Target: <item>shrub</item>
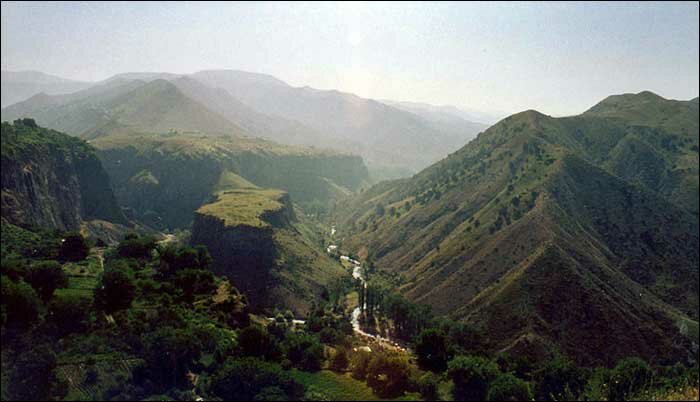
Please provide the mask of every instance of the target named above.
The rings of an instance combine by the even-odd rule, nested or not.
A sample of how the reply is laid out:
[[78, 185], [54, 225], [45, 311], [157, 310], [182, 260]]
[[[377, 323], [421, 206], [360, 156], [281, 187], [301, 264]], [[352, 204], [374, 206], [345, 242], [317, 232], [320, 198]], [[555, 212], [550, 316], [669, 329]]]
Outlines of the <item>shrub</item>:
[[351, 357], [351, 365], [352, 377], [359, 380], [364, 380], [367, 375], [367, 369], [371, 358], [371, 354], [363, 351], [355, 352]]
[[196, 336], [187, 328], [174, 328], [169, 326], [160, 328], [155, 331], [144, 336], [143, 340], [145, 365], [144, 370], [147, 374], [147, 378], [162, 387], [163, 390], [176, 386], [187, 386], [186, 374], [201, 354], [200, 338]]
[[432, 373], [426, 373], [418, 379], [418, 388], [422, 398], [429, 401], [438, 399], [438, 378]]
[[78, 233], [69, 233], [63, 240], [59, 252], [59, 258], [63, 261], [71, 261], [75, 262], [84, 260], [89, 254], [89, 246], [83, 236]]
[[41, 306], [41, 303], [36, 293], [32, 287], [23, 281], [15, 282], [11, 280], [3, 274], [0, 281], [3, 312], [2, 319], [2, 324], [22, 328], [27, 327], [34, 323], [38, 320]]
[[447, 351], [447, 338], [441, 330], [430, 328], [422, 331], [415, 342], [415, 350], [420, 368], [437, 372], [445, 370], [447, 363], [448, 356]]
[[490, 385], [487, 397], [489, 401], [529, 401], [533, 399], [529, 384], [509, 373], [507, 374], [502, 374], [495, 379]]
[[284, 344], [287, 358], [292, 362], [293, 366], [308, 371], [316, 371], [320, 369], [323, 356], [323, 348], [319, 341], [315, 336], [303, 333], [288, 332]]
[[380, 352], [373, 355], [367, 368], [367, 385], [372, 388], [377, 395], [383, 398], [393, 398], [402, 395], [409, 385], [409, 365], [407, 359], [400, 355], [389, 354]]
[[[272, 395], [272, 390], [265, 390], [270, 387], [276, 387], [283, 391], [287, 400], [295, 400], [301, 398], [304, 393], [304, 387], [293, 379], [277, 364], [266, 362], [253, 358], [245, 358], [241, 359], [228, 359], [222, 368], [213, 374], [211, 381], [210, 392], [223, 400], [242, 401], [252, 401], [260, 394], [267, 396]], [[274, 394], [279, 395], [275, 390]]]
[[25, 275], [25, 280], [36, 290], [38, 294], [45, 302], [51, 299], [56, 288], [68, 287], [68, 278], [59, 263], [55, 261], [43, 261], [31, 265]]
[[58, 384], [54, 373], [54, 369], [56, 365], [56, 355], [47, 345], [38, 345], [21, 355], [14, 365], [13, 369], [10, 373], [7, 383], [7, 391], [10, 400], [49, 400], [55, 397], [55, 388]]
[[91, 300], [87, 297], [70, 293], [56, 295], [51, 302], [48, 308], [50, 320], [55, 326], [60, 336], [76, 332], [82, 331], [87, 328], [91, 305]]
[[190, 302], [194, 301], [194, 295], [203, 294], [212, 294], [216, 288], [215, 279], [211, 271], [200, 269], [185, 269], [177, 272], [175, 275], [172, 282], [177, 288], [181, 290], [185, 301]]
[[149, 236], [140, 237], [133, 235], [128, 235], [117, 245], [117, 251], [118, 255], [125, 258], [148, 259], [151, 257], [151, 251], [156, 248], [156, 243], [155, 239]]
[[170, 245], [160, 252], [160, 261], [159, 270], [164, 276], [168, 277], [183, 269], [190, 269], [209, 270], [213, 260], [206, 247], [199, 245], [195, 247], [179, 247], [175, 245]]
[[136, 287], [128, 273], [128, 267], [125, 263], [121, 262], [107, 267], [103, 273], [95, 291], [94, 297], [96, 306], [108, 313], [112, 313], [116, 311], [125, 309], [129, 307], [135, 296]]
[[338, 372], [343, 372], [347, 369], [349, 362], [348, 355], [346, 350], [342, 348], [338, 348], [335, 353], [331, 360], [330, 365], [331, 369]]
[[453, 395], [456, 400], [470, 400], [468, 401], [483, 400], [487, 395], [488, 387], [490, 383], [498, 376], [500, 372], [495, 362], [481, 357], [467, 356], [459, 356], [448, 362], [448, 375], [452, 380], [454, 384], [453, 391]]
[[250, 325], [250, 326], [243, 328], [238, 335], [238, 339], [240, 351], [243, 356], [259, 357], [262, 358], [268, 356], [271, 350], [273, 342], [268, 333], [264, 328], [257, 325]]
[[620, 361], [615, 367], [612, 372], [610, 383], [610, 399], [617, 400], [622, 400], [638, 393], [650, 385], [653, 378], [653, 372], [647, 363], [639, 358], [627, 358]]
[[582, 392], [586, 382], [586, 375], [585, 371], [579, 368], [572, 362], [565, 358], [558, 358], [548, 362], [541, 368], [537, 370], [533, 373], [533, 379], [535, 382], [535, 398], [538, 400], [548, 400], [552, 401], [577, 399]]

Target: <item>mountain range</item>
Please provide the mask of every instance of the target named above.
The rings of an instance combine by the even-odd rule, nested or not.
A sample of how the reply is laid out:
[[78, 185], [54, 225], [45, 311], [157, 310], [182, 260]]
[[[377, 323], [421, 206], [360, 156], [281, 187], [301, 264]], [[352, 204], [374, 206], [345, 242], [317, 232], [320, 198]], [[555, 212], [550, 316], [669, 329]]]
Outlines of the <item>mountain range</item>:
[[487, 335], [490, 350], [521, 351], [527, 350], [545, 352], [554, 346], [583, 364], [611, 362], [620, 357], [635, 354], [656, 361], [687, 355], [698, 345], [698, 98], [688, 101], [668, 100], [650, 92], [610, 96], [579, 116], [553, 118], [532, 110], [510, 116], [488, 129], [467, 145], [411, 178], [381, 183], [337, 208], [343, 246], [399, 279], [401, 293], [418, 303], [430, 305], [437, 312], [471, 324]]
[[[285, 144], [331, 148], [362, 155], [376, 179], [409, 175], [441, 158], [472, 138], [488, 126], [466, 120], [457, 114], [456, 109], [443, 108], [436, 112], [425, 106], [411, 108], [363, 98], [349, 93], [313, 89], [309, 87], [294, 87], [269, 75], [232, 70], [213, 70], [184, 75], [165, 73], [130, 73], [120, 74], [71, 94], [50, 95], [48, 91], [37, 92], [27, 99], [2, 108], [2, 119], [7, 120], [30, 116], [41, 125], [86, 138], [93, 138], [114, 133], [166, 132], [170, 130], [197, 131], [212, 134], [224, 133], [264, 137]], [[3, 80], [3, 92], [14, 93]], [[12, 95], [13, 99], [24, 97], [26, 93]]]

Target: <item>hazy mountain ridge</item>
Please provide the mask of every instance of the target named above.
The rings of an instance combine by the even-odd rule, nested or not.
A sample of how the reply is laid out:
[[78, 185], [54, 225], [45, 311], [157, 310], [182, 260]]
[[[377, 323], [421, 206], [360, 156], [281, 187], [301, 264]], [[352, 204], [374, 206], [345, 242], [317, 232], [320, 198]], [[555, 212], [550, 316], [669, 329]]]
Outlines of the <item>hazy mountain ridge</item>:
[[147, 82], [132, 80], [112, 80], [105, 83], [71, 95], [53, 96], [38, 95], [2, 110], [2, 119], [10, 119], [31, 116], [40, 124], [78, 136], [90, 138], [113, 134], [156, 132], [167, 132], [172, 130], [193, 131], [237, 136], [244, 134], [240, 128], [226, 119], [186, 96], [172, 83], [162, 79]]
[[[158, 131], [170, 129], [193, 131], [195, 126], [200, 132], [243, 131], [250, 135], [263, 137], [287, 144], [312, 146], [342, 150], [360, 154], [364, 157], [377, 179], [407, 175], [438, 160], [472, 138], [487, 126], [469, 121], [454, 114], [410, 111], [381, 102], [334, 90], [319, 90], [308, 87], [293, 87], [269, 75], [232, 70], [209, 70], [187, 75], [164, 73], [129, 73], [119, 74], [97, 83], [91, 90], [100, 94], [96, 99], [90, 90], [62, 97], [54, 97], [38, 94], [31, 98], [3, 109], [3, 119], [31, 116], [42, 125], [90, 138], [111, 133]], [[173, 83], [187, 98], [203, 106], [216, 116], [201, 111], [195, 112], [193, 106], [180, 105], [169, 116], [165, 110], [153, 110], [173, 102], [172, 94], [160, 94], [165, 98], [156, 100], [157, 92], [152, 93], [153, 98], [137, 106], [119, 105], [104, 101], [103, 97], [123, 86], [140, 82], [145, 87], [155, 87], [158, 80], [165, 80]], [[145, 112], [140, 115], [124, 113], [141, 109]], [[226, 119], [232, 125], [226, 126], [219, 117]], [[212, 121], [205, 124], [203, 116]], [[127, 96], [144, 97], [135, 93]], [[186, 112], [194, 113], [185, 119]], [[148, 121], [158, 118], [163, 122]]]
[[63, 94], [75, 92], [90, 87], [93, 83], [70, 80], [55, 76], [35, 71], [9, 71], [3, 70], [1, 74], [2, 89], [1, 94], [0, 107], [3, 108], [10, 105], [27, 99], [37, 94], [42, 93], [50, 95]]

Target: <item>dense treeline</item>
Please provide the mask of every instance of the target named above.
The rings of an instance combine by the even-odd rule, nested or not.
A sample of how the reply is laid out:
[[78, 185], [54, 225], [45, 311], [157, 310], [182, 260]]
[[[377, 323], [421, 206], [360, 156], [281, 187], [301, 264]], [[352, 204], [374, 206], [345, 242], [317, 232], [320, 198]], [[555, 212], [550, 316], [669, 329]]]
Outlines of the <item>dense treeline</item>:
[[[277, 399], [298, 399], [304, 397], [305, 387], [291, 376], [292, 369], [315, 371], [327, 364], [321, 339], [328, 343], [343, 343], [349, 349], [348, 334], [352, 332], [347, 321], [326, 317], [322, 308], [310, 317], [307, 328], [294, 326], [292, 313], [280, 314], [272, 323], [252, 321], [247, 308], [247, 299], [228, 283], [210, 273], [211, 258], [205, 248], [158, 244], [152, 237], [128, 235], [115, 248], [98, 248], [86, 258], [90, 245], [78, 235], [55, 232], [38, 234], [3, 222], [2, 281], [3, 400], [91, 398], [113, 400], [136, 400], [155, 397], [188, 401], [198, 396], [228, 400]], [[93, 389], [90, 395], [79, 394], [82, 389]], [[74, 256], [72, 260], [60, 259], [63, 254]], [[336, 357], [336, 367], [346, 366]]]

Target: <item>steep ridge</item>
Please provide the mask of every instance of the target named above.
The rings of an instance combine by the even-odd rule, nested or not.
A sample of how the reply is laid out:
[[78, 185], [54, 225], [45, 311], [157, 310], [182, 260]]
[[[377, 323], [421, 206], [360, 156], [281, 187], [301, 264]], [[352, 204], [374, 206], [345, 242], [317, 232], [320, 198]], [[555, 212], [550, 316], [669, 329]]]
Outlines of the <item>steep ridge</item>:
[[[379, 184], [338, 209], [341, 232], [346, 227], [344, 247], [375, 259], [376, 266], [394, 273], [404, 284], [399, 290], [415, 301], [429, 304], [438, 312], [484, 327], [493, 349], [520, 348], [518, 340], [540, 339], [542, 344], [552, 344], [586, 364], [597, 361], [612, 362], [617, 356], [637, 354], [659, 360], [669, 341], [676, 344], [674, 357], [684, 356], [697, 333], [698, 287], [698, 230], [697, 199], [684, 192], [680, 183], [667, 180], [668, 172], [684, 171], [684, 181], [697, 186], [697, 134], [681, 135], [697, 123], [697, 108], [694, 122], [677, 119], [675, 132], [666, 127], [634, 125], [617, 118], [584, 115], [555, 119], [531, 110], [504, 119], [460, 150], [410, 179]], [[606, 341], [616, 352], [588, 342], [578, 351], [569, 340], [602, 338], [606, 327], [611, 331]], [[552, 268], [571, 273], [562, 281], [546, 282]], [[577, 315], [578, 319], [559, 322], [562, 317], [551, 313], [552, 306]], [[575, 289], [585, 291], [578, 300], [566, 298]], [[622, 176], [620, 166], [634, 166]], [[696, 331], [680, 333], [689, 326]], [[589, 300], [612, 300], [602, 304]], [[639, 333], [627, 335], [635, 327]]]
[[110, 181], [95, 153], [94, 149], [83, 141], [55, 131], [39, 127], [29, 118], [12, 123], [2, 122], [2, 216], [11, 223], [19, 225], [48, 227], [64, 230], [79, 230], [84, 222], [92, 220], [101, 220], [119, 224], [127, 224], [126, 220], [117, 204], [110, 186]]
[[202, 206], [196, 212], [192, 230], [191, 245], [204, 244], [214, 259], [214, 272], [229, 277], [238, 288], [248, 295], [252, 309], [272, 308], [291, 309], [298, 315], [302, 316], [307, 314], [314, 300], [320, 296], [325, 286], [341, 278], [344, 274], [343, 268], [318, 249], [318, 240], [302, 219], [296, 218], [304, 214], [296, 214], [288, 194], [279, 190], [247, 189], [220, 190], [213, 202]]

